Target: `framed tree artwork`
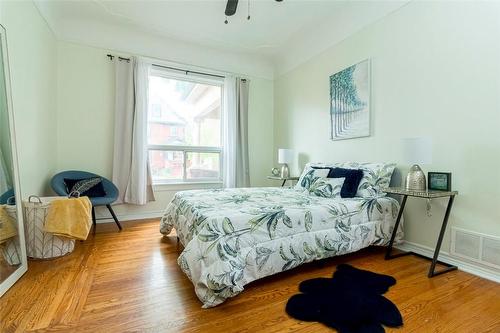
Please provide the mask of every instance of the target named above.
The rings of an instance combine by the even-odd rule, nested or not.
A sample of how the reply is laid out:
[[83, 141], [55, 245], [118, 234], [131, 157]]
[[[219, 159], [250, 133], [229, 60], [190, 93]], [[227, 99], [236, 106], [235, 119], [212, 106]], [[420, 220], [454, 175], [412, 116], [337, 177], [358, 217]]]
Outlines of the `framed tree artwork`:
[[370, 62], [368, 59], [363, 61], [342, 70], [330, 76], [330, 110], [331, 126], [330, 135], [332, 140], [338, 140], [370, 136]]

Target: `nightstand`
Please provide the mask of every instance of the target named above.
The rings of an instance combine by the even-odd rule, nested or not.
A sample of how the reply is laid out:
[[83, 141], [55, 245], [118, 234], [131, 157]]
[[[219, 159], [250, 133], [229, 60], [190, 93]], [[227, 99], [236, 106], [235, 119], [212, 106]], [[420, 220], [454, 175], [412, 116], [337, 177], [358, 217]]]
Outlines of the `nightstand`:
[[[458, 193], [457, 191], [438, 191], [428, 190], [424, 191], [412, 190], [408, 190], [404, 188], [387, 188], [382, 191], [388, 194], [402, 195], [402, 199], [396, 222], [390, 240], [385, 257], [386, 261], [392, 259], [406, 255], [413, 254], [422, 257], [422, 255], [411, 252], [405, 252], [391, 255], [394, 241], [400, 222], [407, 199], [409, 196], [418, 198], [431, 199], [436, 198], [449, 197], [448, 203], [437, 242], [428, 275], [428, 278], [457, 269], [457, 267], [440, 261], [438, 259], [439, 252], [446, 229], [451, 209], [453, 204], [454, 198]], [[446, 267], [447, 268], [437, 272], [435, 270], [436, 262]], [[424, 258], [428, 259], [430, 258], [424, 257]]]
[[283, 181], [281, 187], [284, 187], [287, 181], [298, 181], [299, 177], [289, 177], [283, 178], [279, 176], [267, 176], [267, 179], [276, 180], [278, 180]]

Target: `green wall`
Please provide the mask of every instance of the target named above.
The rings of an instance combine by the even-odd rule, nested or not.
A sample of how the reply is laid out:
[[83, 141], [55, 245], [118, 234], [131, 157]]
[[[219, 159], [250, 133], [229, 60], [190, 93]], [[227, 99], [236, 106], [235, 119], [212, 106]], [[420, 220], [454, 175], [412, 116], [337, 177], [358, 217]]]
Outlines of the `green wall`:
[[[0, 60], [0, 156], [1, 160], [0, 163], [5, 163], [4, 165], [7, 179], [7, 183], [10, 187], [12, 184], [12, 158], [11, 151], [10, 134], [9, 121], [7, 109], [6, 90], [5, 83], [3, 79], [3, 71], [4, 69], [3, 62]], [[0, 59], [2, 58], [2, 54], [0, 49]]]
[[[289, 72], [277, 78], [275, 82], [275, 118], [274, 127], [275, 147], [294, 148], [299, 157], [293, 166], [297, 174], [307, 161], [337, 162], [344, 161], [378, 161], [397, 162], [404, 176], [408, 168], [404, 163], [402, 137], [431, 137], [433, 141], [433, 164], [424, 166], [424, 171], [452, 171], [454, 188], [460, 192], [450, 218], [451, 225], [500, 237], [500, 173], [496, 171], [500, 162], [500, 137], [498, 133], [500, 120], [500, 2], [411, 2], [405, 6]], [[329, 141], [329, 75], [367, 58], [371, 58], [372, 88], [372, 133], [371, 137], [339, 141]], [[446, 204], [445, 200], [433, 200], [432, 217], [426, 217], [425, 200], [409, 199], [405, 216], [407, 241], [434, 248]]]
[[43, 195], [48, 193], [48, 182], [56, 168], [56, 39], [34, 5], [31, 1], [1, 1], [0, 6], [0, 22], [6, 29], [10, 65], [12, 97], [16, 128], [16, 138], [20, 172], [21, 192], [24, 197], [33, 194]]

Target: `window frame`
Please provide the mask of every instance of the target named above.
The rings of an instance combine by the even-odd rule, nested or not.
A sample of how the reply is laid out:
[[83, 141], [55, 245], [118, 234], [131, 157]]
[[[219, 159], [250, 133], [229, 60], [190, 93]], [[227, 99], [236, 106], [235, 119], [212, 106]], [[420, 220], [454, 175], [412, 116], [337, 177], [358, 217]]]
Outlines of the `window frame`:
[[[209, 85], [220, 87], [221, 92], [220, 115], [220, 147], [206, 146], [174, 145], [159, 145], [147, 144], [148, 160], [150, 151], [162, 151], [183, 152], [183, 175], [182, 179], [163, 180], [158, 180], [152, 179], [154, 186], [161, 185], [197, 184], [205, 184], [209, 183], [218, 184], [223, 184], [224, 138], [224, 78], [208, 77], [191, 73], [187, 71], [186, 73], [178, 73], [171, 70], [153, 66], [149, 73], [149, 77], [154, 76], [165, 78]], [[219, 178], [205, 178], [187, 179], [186, 161], [188, 153], [219, 153]], [[149, 118], [146, 123], [149, 129]]]

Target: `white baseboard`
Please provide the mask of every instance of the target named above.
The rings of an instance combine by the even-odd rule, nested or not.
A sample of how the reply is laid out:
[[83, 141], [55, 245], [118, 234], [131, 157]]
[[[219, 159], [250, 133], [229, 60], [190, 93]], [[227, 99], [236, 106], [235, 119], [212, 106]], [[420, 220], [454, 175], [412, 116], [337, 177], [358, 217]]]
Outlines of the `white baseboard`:
[[[137, 220], [148, 219], [159, 218], [163, 215], [163, 211], [151, 211], [147, 212], [136, 213], [122, 214], [117, 214], [117, 217], [119, 221], [124, 221]], [[106, 209], [106, 214], [96, 214], [97, 222], [98, 223], [106, 223], [113, 222], [113, 220], [108, 211]]]
[[[461, 270], [495, 282], [500, 283], [500, 271], [492, 269], [455, 257], [444, 251], [440, 251], [438, 259], [444, 262], [457, 266]], [[395, 247], [401, 250], [406, 251], [411, 251], [419, 254], [429, 258], [433, 258], [434, 249], [426, 246], [406, 241], [404, 243], [396, 245]]]

